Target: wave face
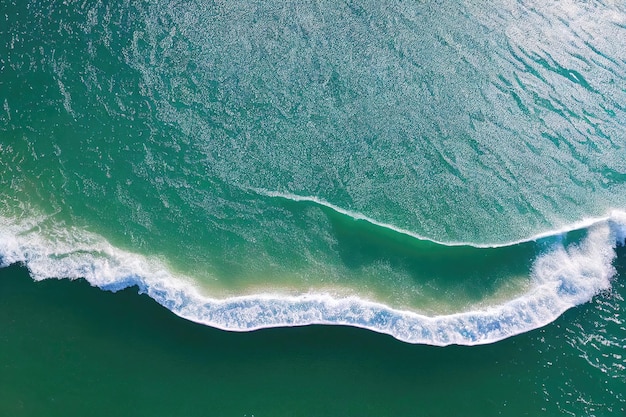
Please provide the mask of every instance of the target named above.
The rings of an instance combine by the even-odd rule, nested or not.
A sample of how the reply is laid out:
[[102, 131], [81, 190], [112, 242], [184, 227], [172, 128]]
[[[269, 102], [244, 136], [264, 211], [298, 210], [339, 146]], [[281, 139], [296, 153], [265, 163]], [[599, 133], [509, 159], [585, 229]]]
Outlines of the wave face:
[[497, 305], [459, 313], [430, 316], [391, 307], [356, 297], [337, 297], [330, 294], [313, 293], [294, 296], [266, 293], [255, 295], [216, 299], [202, 295], [189, 279], [173, 276], [160, 261], [116, 249], [100, 237], [75, 230], [55, 230], [47, 240], [42, 234], [41, 222], [16, 225], [20, 222], [4, 220], [0, 239], [1, 267], [19, 262], [26, 264], [35, 280], [55, 277], [86, 278], [91, 284], [107, 290], [115, 291], [131, 286], [135, 286], [178, 315], [190, 320], [227, 330], [246, 331], [270, 327], [328, 324], [356, 326], [388, 334], [402, 341], [435, 345], [461, 344], [470, 345], [489, 343], [542, 326], [552, 321], [569, 308], [587, 301], [599, 292], [610, 288], [616, 244], [623, 244], [626, 237], [626, 214], [620, 212], [615, 218], [592, 226], [580, 242], [567, 245], [555, 243], [534, 261], [532, 268], [532, 287], [522, 295]]
[[259, 4], [197, 0], [184, 3], [163, 0], [139, 4], [129, 1], [61, 6], [53, 2], [7, 4], [4, 23], [8, 30], [0, 36], [0, 101], [0, 257], [3, 265], [24, 262], [35, 278], [83, 278], [104, 289], [114, 290], [134, 285], [180, 316], [230, 331], [317, 323], [353, 325], [387, 333], [403, 341], [441, 345], [488, 343], [544, 325], [568, 309], [610, 288], [616, 246], [624, 242], [626, 198], [626, 43], [626, 10], [620, 2], [537, 4], [528, 1], [483, 3], [467, 1], [449, 5], [394, 2]]

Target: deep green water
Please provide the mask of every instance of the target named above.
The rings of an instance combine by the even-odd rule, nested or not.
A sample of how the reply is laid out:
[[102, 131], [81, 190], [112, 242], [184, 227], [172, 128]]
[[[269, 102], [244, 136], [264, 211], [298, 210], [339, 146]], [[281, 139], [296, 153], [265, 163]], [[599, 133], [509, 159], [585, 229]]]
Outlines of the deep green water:
[[13, 267], [0, 270], [1, 335], [0, 414], [10, 416], [111, 416], [347, 416], [496, 416], [575, 415], [620, 416], [626, 414], [624, 348], [626, 341], [623, 306], [626, 290], [622, 281], [617, 282], [612, 292], [570, 311], [546, 327], [494, 344], [475, 347], [450, 346], [445, 348], [401, 343], [390, 337], [355, 328], [324, 326], [263, 330], [247, 333], [228, 333], [182, 320], [130, 288], [114, 295], [94, 289], [84, 282], [50, 280], [34, 284], [23, 269]]
[[[204, 415], [212, 409], [224, 415], [440, 415], [529, 414], [621, 415], [624, 407], [625, 365], [623, 253], [626, 229], [626, 8], [622, 2], [402, 2], [115, 1], [0, 1], [0, 258], [1, 342], [0, 404], [7, 415], [78, 414], [120, 415], [110, 407], [131, 407], [123, 415]], [[264, 329], [323, 324], [341, 327]]]

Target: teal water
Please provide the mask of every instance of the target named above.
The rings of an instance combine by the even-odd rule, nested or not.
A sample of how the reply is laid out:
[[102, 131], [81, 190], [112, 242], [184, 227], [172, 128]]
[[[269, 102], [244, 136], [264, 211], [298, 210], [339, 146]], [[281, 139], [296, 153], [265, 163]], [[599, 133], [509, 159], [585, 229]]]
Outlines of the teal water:
[[[91, 285], [114, 292], [133, 286], [182, 318], [220, 329], [245, 332], [263, 328], [326, 324], [366, 328], [416, 345], [489, 344], [537, 329], [557, 320], [549, 344], [576, 357], [590, 355], [588, 348], [554, 341], [568, 333], [574, 341], [588, 336], [583, 310], [595, 313], [591, 326], [610, 321], [609, 346], [624, 349], [621, 286], [618, 252], [626, 237], [626, 8], [619, 2], [516, 3], [346, 2], [153, 1], [23, 2], [0, 0], [0, 265], [22, 264], [36, 282], [50, 278], [86, 279]], [[622, 385], [623, 357], [606, 353], [589, 360], [606, 369], [622, 369], [604, 381]], [[503, 353], [518, 343], [536, 352], [542, 349], [534, 342], [507, 342], [499, 342]], [[341, 329], [333, 333], [339, 342], [361, 331]], [[94, 296], [77, 289], [76, 298]]]
[[547, 326], [491, 345], [438, 347], [400, 343], [393, 338], [360, 329], [335, 326], [313, 326], [285, 329], [268, 329], [245, 333], [224, 332], [180, 319], [131, 288], [114, 294], [91, 288], [87, 283], [51, 280], [34, 283], [25, 270], [13, 267], [0, 270], [0, 317], [1, 335], [0, 414], [11, 416], [111, 416], [252, 416], [451, 416], [506, 416], [565, 415], [621, 416], [626, 412], [624, 346], [626, 342], [622, 309], [626, 292], [622, 279], [617, 281], [612, 291], [566, 313]]

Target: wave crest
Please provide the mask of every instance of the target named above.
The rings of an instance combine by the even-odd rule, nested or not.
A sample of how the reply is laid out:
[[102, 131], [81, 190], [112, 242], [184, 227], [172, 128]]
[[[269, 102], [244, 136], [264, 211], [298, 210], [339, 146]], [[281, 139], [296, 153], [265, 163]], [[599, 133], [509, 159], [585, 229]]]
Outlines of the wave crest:
[[312, 293], [295, 296], [271, 294], [215, 299], [202, 294], [188, 278], [172, 275], [161, 260], [123, 251], [113, 246], [100, 236], [76, 229], [53, 226], [42, 227], [42, 218], [23, 221], [0, 219], [0, 266], [6, 266], [18, 262], [26, 265], [35, 281], [50, 278], [84, 278], [94, 286], [113, 292], [133, 285], [179, 316], [203, 324], [230, 331], [248, 331], [262, 328], [319, 324], [345, 325], [359, 327], [387, 334], [405, 342], [445, 346], [450, 344], [473, 345], [490, 343], [540, 327], [554, 320], [569, 308], [587, 301], [600, 292], [609, 288], [614, 271], [615, 246], [626, 238], [626, 213], [616, 212], [604, 221], [598, 220], [591, 225], [581, 243], [568, 245], [558, 244], [536, 258], [531, 272], [532, 288], [525, 294], [502, 304], [479, 310], [439, 316], [428, 316], [405, 310], [400, 310], [378, 303], [356, 297], [336, 298], [329, 294]]
[[622, 215], [616, 211], [607, 216], [601, 217], [586, 218], [574, 223], [569, 224], [560, 228], [536, 234], [524, 239], [515, 240], [502, 243], [480, 243], [460, 241], [441, 241], [427, 237], [399, 227], [374, 219], [363, 214], [342, 208], [334, 204], [314, 196], [306, 196], [289, 193], [273, 191], [257, 188], [249, 188], [247, 189], [261, 195], [273, 198], [279, 198], [296, 202], [306, 202], [315, 204], [329, 209], [358, 221], [364, 221], [373, 225], [393, 231], [397, 233], [409, 236], [419, 240], [431, 242], [443, 246], [468, 246], [478, 248], [497, 248], [511, 246], [523, 243], [526, 243], [553, 236], [561, 235], [572, 231], [589, 228], [594, 225], [614, 219], [621, 218]]

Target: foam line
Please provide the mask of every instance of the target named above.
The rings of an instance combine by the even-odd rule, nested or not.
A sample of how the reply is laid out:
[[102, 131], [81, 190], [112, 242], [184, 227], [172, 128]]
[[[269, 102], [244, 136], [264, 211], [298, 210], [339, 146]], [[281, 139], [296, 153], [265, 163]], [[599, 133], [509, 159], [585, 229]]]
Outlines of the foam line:
[[271, 294], [215, 299], [202, 294], [189, 279], [172, 275], [159, 260], [123, 251], [114, 247], [101, 237], [73, 228], [42, 226], [36, 218], [27, 222], [0, 218], [0, 264], [5, 265], [19, 262], [25, 264], [35, 280], [63, 277], [72, 279], [84, 278], [94, 285], [106, 290], [116, 291], [134, 285], [174, 313], [184, 318], [218, 328], [233, 331], [248, 331], [262, 328], [319, 324], [345, 325], [359, 327], [390, 335], [405, 342], [444, 346], [450, 344], [473, 345], [490, 343], [540, 327], [554, 320], [567, 309], [587, 301], [600, 292], [609, 288], [616, 243], [626, 238], [626, 215], [622, 214], [608, 221], [591, 226], [586, 237], [579, 245], [557, 246], [537, 258], [530, 273], [534, 284], [526, 294], [499, 305], [479, 310], [431, 317], [355, 297], [336, 298], [329, 294], [305, 294], [298, 296]]
[[344, 209], [331, 203], [317, 197], [311, 196], [303, 196], [290, 193], [285, 193], [267, 190], [259, 188], [245, 188], [265, 197], [280, 198], [296, 202], [310, 202], [327, 208], [358, 221], [364, 221], [373, 225], [377, 226], [424, 241], [428, 241], [443, 246], [467, 246], [479, 248], [495, 248], [511, 246], [524, 243], [532, 242], [544, 238], [561, 235], [576, 230], [585, 229], [597, 224], [605, 222], [609, 220], [617, 214], [612, 213], [607, 216], [591, 218], [587, 218], [567, 225], [561, 228], [548, 231], [533, 235], [527, 238], [503, 243], [484, 244], [472, 242], [453, 241], [447, 242], [436, 240], [393, 225], [376, 220], [360, 213]]

